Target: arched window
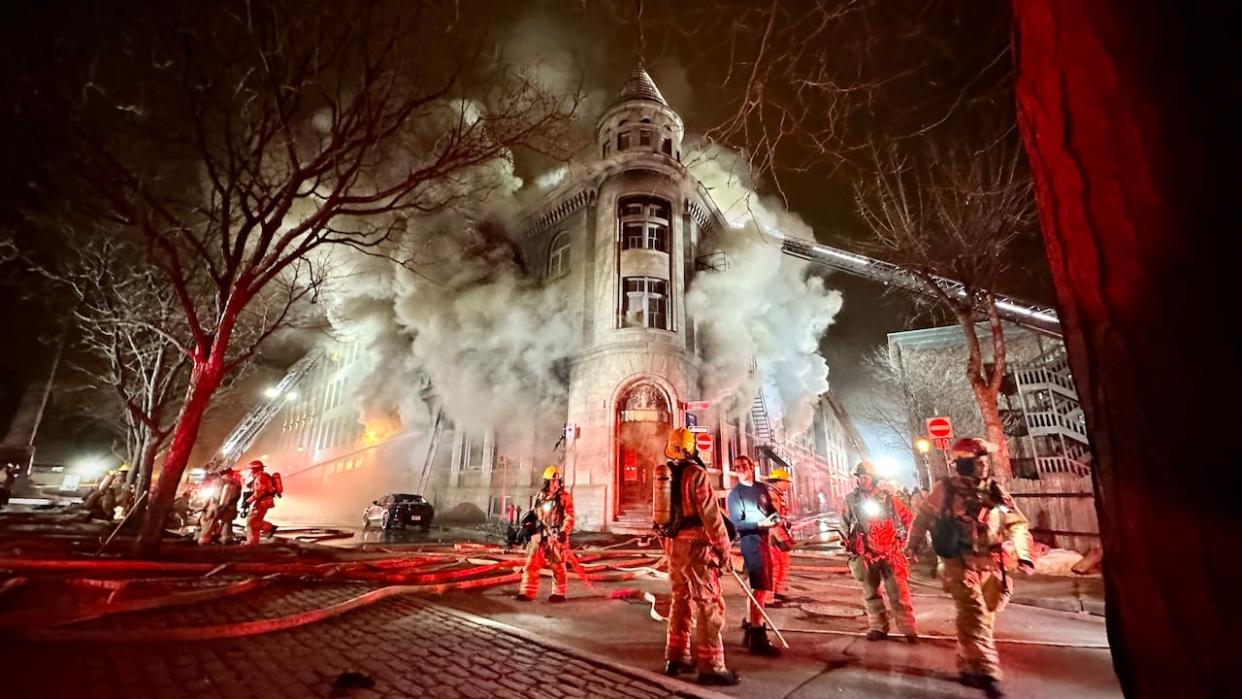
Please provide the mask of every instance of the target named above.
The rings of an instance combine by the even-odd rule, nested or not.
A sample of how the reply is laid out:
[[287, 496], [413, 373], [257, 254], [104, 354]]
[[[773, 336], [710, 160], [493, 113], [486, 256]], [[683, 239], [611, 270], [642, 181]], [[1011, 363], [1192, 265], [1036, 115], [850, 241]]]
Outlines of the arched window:
[[552, 279], [557, 278], [568, 271], [569, 267], [570, 240], [568, 234], [562, 231], [555, 236], [549, 249], [547, 278]]
[[656, 197], [642, 196], [630, 196], [619, 199], [618, 216], [621, 228], [622, 250], [635, 249], [647, 249], [665, 253], [669, 253], [669, 238], [671, 207], [668, 201]]

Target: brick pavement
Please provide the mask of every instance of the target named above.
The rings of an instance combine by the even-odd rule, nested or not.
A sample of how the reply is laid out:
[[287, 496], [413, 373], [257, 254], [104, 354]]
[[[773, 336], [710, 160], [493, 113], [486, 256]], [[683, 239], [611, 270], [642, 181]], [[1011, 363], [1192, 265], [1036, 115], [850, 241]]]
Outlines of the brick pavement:
[[[336, 618], [290, 630], [235, 640], [183, 643], [17, 643], [0, 641], [0, 657], [5, 658], [5, 697], [231, 697], [385, 697], [430, 696], [445, 698], [524, 697], [634, 699], [697, 694], [695, 688], [572, 651], [550, 642], [414, 598], [400, 596]], [[165, 627], [173, 617], [171, 611], [117, 616], [105, 622], [130, 628]], [[370, 674], [375, 686], [332, 695], [333, 681], [343, 672]], [[200, 609], [176, 612], [185, 623], [226, 622], [238, 616], [234, 611], [220, 610], [217, 616]], [[308, 597], [302, 593], [292, 606], [305, 606]], [[259, 606], [271, 608], [271, 601], [258, 597]], [[544, 676], [560, 677], [558, 683], [546, 683]], [[321, 595], [331, 586], [316, 586]]]

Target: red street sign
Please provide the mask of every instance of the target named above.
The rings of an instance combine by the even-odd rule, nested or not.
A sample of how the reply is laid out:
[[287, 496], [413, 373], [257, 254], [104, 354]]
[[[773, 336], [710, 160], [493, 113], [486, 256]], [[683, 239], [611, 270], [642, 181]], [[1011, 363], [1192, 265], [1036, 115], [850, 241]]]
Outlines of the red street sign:
[[936, 438], [934, 441], [935, 447], [940, 450], [949, 450], [952, 438]]
[[681, 403], [682, 407], [684, 411], [700, 411], [707, 410], [710, 405], [710, 401], [690, 401]]
[[708, 452], [712, 451], [712, 437], [710, 433], [700, 432], [695, 434], [696, 447], [699, 452]]
[[926, 426], [928, 435], [934, 439], [951, 439], [953, 436], [953, 430], [951, 422], [948, 417], [932, 417], [926, 419]]

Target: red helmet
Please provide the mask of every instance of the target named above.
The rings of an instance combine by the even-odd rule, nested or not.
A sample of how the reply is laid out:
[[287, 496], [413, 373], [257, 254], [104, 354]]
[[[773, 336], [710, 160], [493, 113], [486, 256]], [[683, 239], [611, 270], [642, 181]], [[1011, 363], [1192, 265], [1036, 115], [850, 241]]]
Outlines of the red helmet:
[[962, 440], [958, 440], [953, 445], [953, 451], [956, 453], [967, 453], [977, 457], [983, 456], [992, 450], [989, 443], [977, 437], [967, 437]]
[[249, 470], [261, 470], [265, 468], [264, 463], [260, 460], [254, 460], [249, 463]]

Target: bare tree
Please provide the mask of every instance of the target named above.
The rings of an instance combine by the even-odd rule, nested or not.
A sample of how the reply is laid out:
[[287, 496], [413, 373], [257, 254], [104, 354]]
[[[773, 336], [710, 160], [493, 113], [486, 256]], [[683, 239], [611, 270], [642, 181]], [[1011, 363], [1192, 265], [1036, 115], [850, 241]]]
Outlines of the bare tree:
[[918, 469], [921, 483], [929, 483], [934, 480], [914, 441], [923, 431], [921, 420], [928, 416], [948, 416], [958, 431], [968, 434], [983, 430], [978, 407], [961, 374], [960, 357], [955, 352], [939, 349], [893, 354], [886, 348], [876, 348], [865, 357], [864, 367], [874, 386], [862, 408], [862, 417], [881, 428], [881, 439], [889, 448], [898, 448], [910, 453]]
[[[141, 245], [118, 234], [91, 237], [69, 236], [54, 266], [34, 265], [36, 271], [69, 292], [73, 305], [73, 325], [81, 358], [72, 364], [87, 383], [79, 388], [81, 407], [95, 419], [112, 425], [121, 439], [123, 459], [133, 466], [128, 479], [137, 494], [148, 491], [157, 455], [164, 449], [173, 430], [179, 401], [186, 391], [191, 363], [189, 338], [177, 296], [160, 269], [148, 262]], [[276, 330], [297, 327], [307, 314], [297, 309], [316, 285], [273, 283], [244, 311], [235, 331], [235, 343], [247, 347]], [[185, 278], [192, 296], [208, 292], [210, 281], [202, 273]], [[239, 366], [222, 378], [222, 390], [240, 375]]]
[[[136, 236], [174, 294], [185, 337], [166, 336], [190, 362], [187, 386], [137, 545], [139, 553], [153, 553], [210, 401], [226, 376], [248, 360], [285, 317], [270, 318], [251, 342], [238, 342], [237, 332], [246, 310], [274, 284], [311, 289], [331, 247], [345, 247], [371, 254], [388, 254], [392, 237], [420, 214], [446, 208], [494, 184], [490, 168], [511, 158], [519, 145], [559, 154], [561, 128], [576, 110], [577, 95], [549, 94], [530, 76], [481, 59], [486, 53], [455, 22], [454, 10], [429, 3], [324, 3], [308, 13], [301, 4], [273, 1], [184, 6], [179, 16], [156, 15], [127, 27], [128, 50], [116, 64], [92, 63], [77, 92], [86, 100], [74, 103], [72, 130], [76, 172], [93, 196], [89, 213]], [[485, 81], [487, 89], [472, 89], [475, 80]], [[205, 292], [195, 284], [202, 274]]]
[[[1001, 448], [995, 464], [999, 476], [1008, 477], [1011, 473], [999, 398], [1006, 369], [1006, 347], [1003, 325], [996, 306], [996, 291], [1010, 271], [1011, 249], [1019, 239], [1035, 235], [1037, 222], [1034, 197], [1022, 153], [1011, 132], [1001, 138], [969, 146], [960, 141], [945, 148], [929, 145], [912, 155], [903, 154], [896, 144], [873, 148], [874, 174], [856, 183], [855, 200], [859, 214], [874, 236], [871, 246], [880, 256], [904, 268], [922, 281], [932, 302], [951, 315], [962, 329], [967, 349], [966, 376], [981, 413], [987, 438]], [[986, 364], [977, 327], [982, 320], [988, 329], [992, 361]], [[945, 278], [960, 282], [960, 288], [945, 284]]]

